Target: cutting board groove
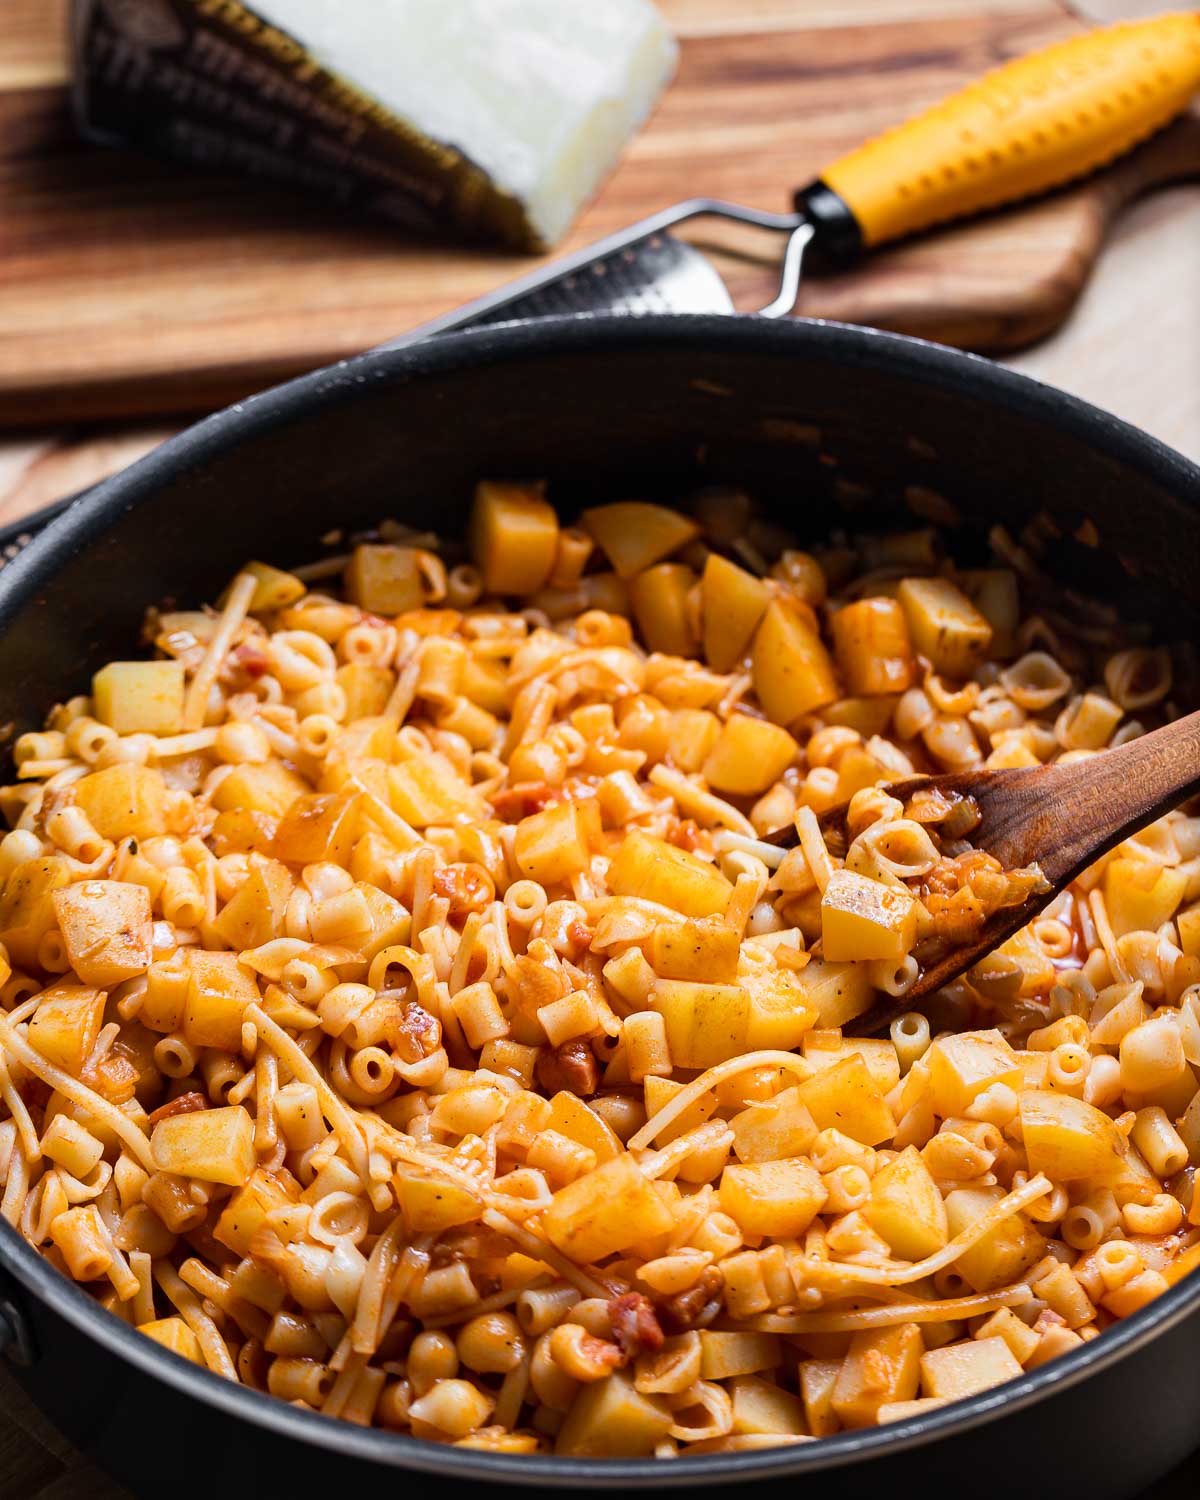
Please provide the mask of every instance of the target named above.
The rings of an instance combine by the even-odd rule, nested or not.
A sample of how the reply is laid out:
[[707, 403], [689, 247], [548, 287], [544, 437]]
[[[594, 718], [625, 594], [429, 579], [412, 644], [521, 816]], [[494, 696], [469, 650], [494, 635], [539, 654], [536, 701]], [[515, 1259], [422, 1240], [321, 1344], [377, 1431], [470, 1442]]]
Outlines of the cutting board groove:
[[[387, 226], [348, 222], [279, 188], [195, 173], [177, 165], [87, 146], [77, 139], [66, 103], [65, 0], [4, 0], [6, 36], [0, 59], [0, 423], [10, 425], [202, 410], [375, 344], [520, 274], [536, 261], [482, 251], [414, 243]], [[681, 197], [709, 193], [776, 210], [836, 155], [994, 65], [1078, 28], [1055, 0], [997, 0], [985, 9], [970, 0], [848, 0], [823, 9], [809, 0], [661, 0], [683, 43], [679, 74], [665, 101], [563, 248], [574, 248]], [[1109, 173], [1065, 193], [889, 250], [853, 272], [808, 279], [799, 312], [868, 323], [989, 350], [1015, 348], [1053, 329], [1068, 313], [1086, 280], [1114, 213], [1148, 186], [1200, 172], [1200, 118], [1192, 116]], [[773, 247], [758, 241], [714, 254], [740, 308], [759, 306], [773, 294]]]

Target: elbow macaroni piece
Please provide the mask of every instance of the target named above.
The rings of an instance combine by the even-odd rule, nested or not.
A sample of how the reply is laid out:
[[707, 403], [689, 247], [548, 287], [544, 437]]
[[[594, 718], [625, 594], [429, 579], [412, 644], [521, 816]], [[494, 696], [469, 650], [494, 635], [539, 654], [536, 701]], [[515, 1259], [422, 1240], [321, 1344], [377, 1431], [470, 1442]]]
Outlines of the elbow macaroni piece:
[[[1092, 754], [1161, 722], [1174, 689], [1172, 655], [1067, 598], [1050, 621], [1023, 612], [1025, 549], [1000, 533], [992, 567], [957, 571], [929, 529], [797, 551], [736, 492], [706, 492], [689, 515], [636, 500], [592, 508], [565, 530], [539, 485], [485, 482], [477, 491], [466, 552], [393, 524], [307, 577], [250, 562], [213, 611], [151, 615], [154, 661], [113, 663], [15, 748], [18, 784], [0, 794], [12, 830], [0, 841], [0, 1213], [71, 1277], [177, 1355], [336, 1417], [495, 1451], [601, 1456], [733, 1451], [886, 1422], [998, 1384], [1092, 1338], [1200, 1264], [1200, 1213], [1189, 1171], [1200, 1159], [1200, 819], [1174, 812], [1106, 857], [1015, 939], [878, 1041], [842, 1034], [879, 994], [903, 996], [929, 961], [1038, 887], [1038, 871], [1008, 871], [971, 843], [973, 806], [919, 793], [902, 802], [882, 788], [917, 772]], [[826, 840], [817, 817], [844, 803], [845, 825]], [[764, 837], [789, 822], [800, 840], [786, 853]]]

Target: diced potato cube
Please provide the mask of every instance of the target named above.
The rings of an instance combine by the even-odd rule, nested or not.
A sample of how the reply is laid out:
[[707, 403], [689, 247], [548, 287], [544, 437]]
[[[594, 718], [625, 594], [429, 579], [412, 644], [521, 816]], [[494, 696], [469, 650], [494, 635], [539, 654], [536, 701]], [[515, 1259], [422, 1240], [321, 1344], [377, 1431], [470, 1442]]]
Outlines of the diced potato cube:
[[803, 1041], [803, 1056], [816, 1068], [830, 1067], [851, 1053], [858, 1053], [863, 1059], [874, 1081], [886, 1093], [896, 1086], [900, 1078], [900, 1067], [895, 1048], [889, 1039], [844, 1037], [838, 1031], [820, 1030], [808, 1032]]
[[103, 990], [60, 982], [41, 992], [38, 1005], [28, 1025], [28, 1041], [47, 1061], [78, 1078], [97, 1040], [107, 998]]
[[902, 960], [911, 951], [916, 938], [917, 906], [915, 898], [905, 889], [890, 886], [844, 868], [834, 870], [822, 896], [821, 905], [823, 954], [830, 961]]
[[543, 497], [541, 486], [485, 480], [477, 486], [468, 529], [468, 546], [472, 558], [482, 575], [485, 593], [505, 595], [528, 595], [545, 586], [553, 567], [558, 546], [559, 526], [555, 510]]
[[824, 1205], [828, 1194], [819, 1174], [808, 1162], [796, 1158], [726, 1166], [722, 1174], [718, 1193], [721, 1209], [735, 1221], [744, 1234], [788, 1238], [803, 1234]]
[[52, 899], [53, 893], [71, 883], [71, 870], [64, 858], [50, 856], [23, 861], [10, 872], [0, 897], [0, 939], [12, 961], [19, 965], [35, 965], [40, 941], [57, 921]]
[[255, 1169], [254, 1122], [247, 1110], [238, 1105], [169, 1116], [156, 1124], [151, 1137], [151, 1150], [158, 1169], [181, 1176], [234, 1187], [243, 1187]]
[[988, 653], [991, 657], [1006, 660], [1017, 654], [1016, 633], [1020, 612], [1017, 574], [1008, 569], [984, 569], [980, 570], [963, 570], [955, 576], [963, 591], [992, 627], [992, 636]]
[[239, 963], [236, 954], [190, 949], [188, 953], [190, 976], [182, 1023], [183, 1034], [192, 1045], [212, 1047], [231, 1052], [240, 1052], [243, 1015], [247, 1005], [258, 1002], [260, 997], [252, 970]]
[[832, 661], [810, 616], [789, 601], [777, 598], [769, 605], [755, 634], [752, 657], [752, 667], [755, 693], [765, 713], [777, 724], [786, 725], [840, 697], [840, 689]]
[[807, 999], [817, 1012], [817, 1024], [826, 1029], [840, 1028], [869, 1009], [874, 1001], [874, 993], [866, 966], [862, 964], [813, 959], [797, 977]]
[[910, 1400], [916, 1396], [920, 1377], [920, 1359], [923, 1352], [923, 1339], [918, 1324], [908, 1323], [882, 1329], [858, 1332], [853, 1337], [833, 1390], [832, 1407], [844, 1426], [852, 1429], [874, 1424], [881, 1405]]
[[792, 1435], [807, 1435], [808, 1429], [803, 1401], [774, 1382], [751, 1374], [735, 1377], [730, 1384], [733, 1406], [733, 1430], [735, 1434]]
[[635, 1457], [651, 1455], [674, 1421], [670, 1409], [663, 1397], [642, 1394], [635, 1389], [630, 1371], [614, 1371], [609, 1377], [581, 1386], [555, 1439], [555, 1454], [573, 1457], [610, 1457], [615, 1454]]
[[360, 795], [354, 787], [348, 787], [335, 794], [302, 794], [291, 801], [278, 824], [273, 841], [272, 852], [277, 860], [300, 866], [324, 862], [346, 865], [358, 835], [360, 820], [358, 815]]
[[867, 695], [902, 693], [915, 681], [915, 664], [904, 611], [896, 600], [883, 597], [868, 597], [837, 610], [832, 616], [831, 627], [838, 668], [851, 693]]
[[963, 1343], [954, 1343], [923, 1353], [920, 1362], [922, 1388], [928, 1396], [954, 1400], [988, 1389], [1022, 1374], [1022, 1368], [1002, 1338], [991, 1337]]
[[[721, 733], [722, 724], [717, 715], [707, 710], [684, 707], [672, 710], [667, 717], [669, 756], [675, 767], [687, 774], [700, 772]], [[640, 745], [632, 748], [645, 748]]]
[[768, 584], [716, 553], [711, 553], [707, 559], [701, 581], [701, 597], [704, 655], [713, 670], [722, 673], [731, 672], [747, 653], [755, 630], [770, 601], [771, 595]]
[[661, 923], [653, 931], [650, 947], [650, 962], [656, 973], [662, 978], [728, 984], [736, 982], [740, 944], [737, 932], [718, 919], [684, 919], [678, 923]]
[[836, 1359], [813, 1359], [802, 1362], [799, 1368], [800, 1386], [808, 1429], [813, 1436], [827, 1436], [838, 1430], [838, 1419], [832, 1404], [834, 1392], [843, 1361]]
[[178, 732], [181, 728], [184, 702], [185, 670], [181, 661], [160, 661], [111, 662], [93, 677], [92, 692], [96, 718], [122, 735], [140, 732], [162, 735]]
[[180, 1317], [170, 1317], [140, 1324], [137, 1330], [172, 1352], [200, 1366], [205, 1363], [197, 1337]]
[[754, 1163], [798, 1157], [808, 1152], [818, 1132], [816, 1124], [810, 1112], [801, 1100], [797, 1089], [793, 1087], [783, 1090], [772, 1098], [753, 1103], [733, 1116], [729, 1123], [734, 1136], [733, 1149], [740, 1162]]
[[409, 1229], [413, 1234], [440, 1233], [450, 1228], [476, 1221], [482, 1211], [481, 1201], [462, 1187], [403, 1167], [395, 1173], [394, 1182], [398, 1201]]
[[346, 723], [382, 714], [389, 700], [395, 681], [393, 674], [385, 667], [361, 662], [352, 662], [340, 667], [336, 674], [336, 681], [345, 694], [347, 704]]
[[757, 795], [773, 785], [798, 756], [799, 746], [792, 736], [780, 726], [736, 712], [726, 722], [703, 768], [704, 777], [712, 788], [720, 792], [746, 796]]
[[1036, 1333], [1009, 1308], [1003, 1307], [990, 1316], [976, 1331], [975, 1338], [980, 1339], [997, 1337], [1003, 1341], [1018, 1364], [1023, 1365], [1032, 1355], [1040, 1340], [1040, 1335]]
[[166, 788], [161, 772], [143, 766], [121, 763], [87, 775], [74, 784], [75, 802], [84, 812], [101, 837], [115, 842], [124, 837], [147, 838], [166, 832]]
[[944, 1247], [948, 1239], [947, 1215], [941, 1195], [919, 1151], [911, 1145], [872, 1177], [870, 1198], [863, 1211], [868, 1223], [889, 1245], [893, 1253], [901, 1259], [918, 1261]]
[[658, 838], [634, 830], [625, 837], [610, 865], [609, 886], [614, 895], [636, 897], [661, 904], [690, 917], [724, 916], [732, 893], [732, 885], [715, 866]]
[[221, 812], [238, 810], [265, 814], [280, 819], [295, 799], [312, 790], [301, 777], [276, 759], [260, 764], [235, 765], [229, 774], [220, 781], [212, 796], [213, 805]]
[[676, 1067], [704, 1069], [738, 1055], [746, 1050], [751, 998], [740, 985], [698, 983], [660, 978], [651, 986], [649, 1005], [663, 1017], [671, 1059]]
[[740, 982], [750, 997], [750, 1011], [747, 1027], [746, 1043], [749, 1049], [794, 1049], [816, 1022], [818, 1013], [811, 994], [801, 982], [802, 978], [788, 970], [776, 969], [748, 973]]
[[648, 650], [683, 657], [695, 657], [699, 651], [699, 642], [692, 627], [688, 596], [696, 581], [696, 574], [689, 566], [679, 563], [660, 563], [633, 576], [629, 581], [630, 602], [641, 638]]
[[550, 1109], [545, 1129], [564, 1136], [594, 1153], [598, 1164], [602, 1164], [620, 1155], [624, 1148], [611, 1126], [584, 1101], [566, 1090], [556, 1093], [549, 1102]]
[[677, 551], [699, 535], [699, 527], [693, 520], [672, 509], [648, 503], [631, 501], [614, 503], [584, 511], [580, 519], [581, 526], [591, 534], [608, 558], [619, 577], [628, 580]]
[[956, 585], [943, 578], [906, 578], [899, 584], [897, 595], [907, 618], [910, 636], [916, 651], [928, 658], [937, 671], [955, 678], [967, 678], [986, 653], [992, 638], [992, 626]]
[[214, 1238], [237, 1256], [247, 1256], [254, 1236], [264, 1226], [269, 1213], [291, 1201], [291, 1196], [279, 1179], [265, 1171], [259, 1169], [254, 1171], [245, 1184], [229, 1198], [213, 1230]]
[[1067, 1094], [1043, 1090], [1023, 1090], [1019, 1096], [1022, 1137], [1031, 1173], [1044, 1173], [1053, 1182], [1066, 1182], [1088, 1178], [1103, 1178], [1119, 1170], [1124, 1152], [1123, 1139], [1112, 1119], [1094, 1106]]
[[285, 912], [293, 887], [292, 879], [285, 867], [275, 860], [264, 860], [252, 868], [247, 878], [221, 910], [213, 923], [213, 929], [227, 946], [237, 951], [258, 947], [275, 938], [285, 935]]
[[585, 803], [572, 802], [555, 804], [522, 819], [517, 826], [514, 839], [514, 857], [522, 874], [544, 886], [561, 884], [586, 868], [590, 858], [590, 840], [599, 833], [599, 805], [592, 799]]
[[[1046, 1241], [1023, 1215], [1017, 1214], [1003, 1220], [957, 1258], [955, 1268], [975, 1291], [982, 1292], [1009, 1285], [1046, 1252]], [[945, 1203], [949, 1233], [952, 1238], [961, 1233], [1005, 1196], [1002, 1187], [958, 1188], [948, 1194]]]
[[1132, 931], [1154, 932], [1174, 915], [1187, 890], [1188, 876], [1182, 869], [1159, 866], [1149, 861], [1120, 857], [1109, 860], [1104, 871], [1104, 894], [1109, 919], [1114, 935], [1118, 938]]
[[542, 1216], [542, 1226], [549, 1240], [563, 1253], [578, 1264], [588, 1264], [667, 1232], [673, 1225], [672, 1215], [652, 1183], [643, 1175], [629, 1154], [623, 1153], [557, 1191]]
[[701, 1378], [707, 1380], [723, 1380], [731, 1377], [749, 1375], [761, 1370], [772, 1369], [783, 1363], [783, 1352], [779, 1337], [771, 1334], [735, 1331], [731, 1332], [702, 1329], [700, 1333], [701, 1355]]
[[422, 606], [425, 595], [421, 557], [416, 548], [389, 545], [364, 544], [355, 547], [344, 572], [346, 596], [362, 610], [380, 616], [393, 616]]
[[412, 757], [388, 768], [388, 788], [391, 805], [400, 816], [417, 828], [424, 828], [432, 824], [448, 823], [460, 816], [477, 822], [483, 815], [482, 799], [457, 772], [447, 757], [435, 752]]
[[819, 1130], [834, 1128], [868, 1146], [877, 1145], [895, 1135], [896, 1123], [882, 1092], [872, 1077], [861, 1054], [854, 1053], [831, 1067], [819, 1071], [798, 1086], [799, 1097], [810, 1112]]
[[995, 954], [1016, 963], [1021, 972], [1019, 992], [1020, 997], [1027, 998], [1045, 994], [1055, 982], [1057, 975], [1053, 962], [1038, 942], [1031, 929], [1025, 926], [996, 949]]
[[967, 1032], [942, 1037], [931, 1046], [927, 1057], [934, 1109], [943, 1119], [965, 1115], [980, 1094], [993, 1085], [1004, 1084], [1018, 1092], [1022, 1088], [1023, 1074], [1020, 1060], [1000, 1031], [994, 1030]]
[[235, 809], [219, 813], [213, 825], [211, 838], [214, 853], [219, 857], [232, 853], [263, 852], [271, 848], [278, 820], [267, 814], [246, 809]]
[[73, 970], [87, 985], [112, 986], [145, 972], [151, 961], [152, 916], [148, 892], [143, 885], [109, 880], [79, 882], [56, 892], [52, 898], [55, 912]]

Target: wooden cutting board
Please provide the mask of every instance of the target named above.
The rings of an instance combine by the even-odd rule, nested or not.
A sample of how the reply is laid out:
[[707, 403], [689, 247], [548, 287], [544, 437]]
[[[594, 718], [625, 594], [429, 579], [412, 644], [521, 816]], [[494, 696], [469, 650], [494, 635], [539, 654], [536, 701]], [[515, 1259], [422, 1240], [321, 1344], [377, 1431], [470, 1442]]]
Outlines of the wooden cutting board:
[[[286, 192], [83, 145], [74, 134], [66, 99], [65, 0], [4, 0], [4, 34], [0, 49], [0, 424], [26, 424], [210, 408], [282, 378], [364, 349], [520, 274], [536, 261], [475, 250], [414, 244], [386, 226], [334, 222], [324, 209]], [[683, 45], [679, 73], [661, 107], [563, 248], [580, 246], [678, 198], [705, 192], [775, 210], [840, 152], [1005, 59], [1068, 34], [1078, 25], [1052, 0], [757, 0], [660, 0]], [[1124, 203], [1153, 184], [1200, 172], [1200, 117], [1189, 117], [1126, 162], [1074, 190], [884, 252], [860, 270], [807, 281], [798, 309], [807, 314], [864, 322], [984, 349], [1014, 348], [1050, 330], [1067, 314], [1099, 250], [1107, 224]], [[715, 255], [740, 308], [753, 308], [772, 295], [773, 240], [747, 256]]]

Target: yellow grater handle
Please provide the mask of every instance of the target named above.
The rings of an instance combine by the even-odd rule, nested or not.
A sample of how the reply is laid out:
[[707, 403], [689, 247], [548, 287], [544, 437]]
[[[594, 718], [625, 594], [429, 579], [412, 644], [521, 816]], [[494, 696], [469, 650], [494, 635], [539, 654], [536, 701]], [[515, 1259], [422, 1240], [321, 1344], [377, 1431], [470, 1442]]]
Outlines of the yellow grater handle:
[[835, 252], [879, 245], [933, 225], [1036, 194], [1082, 176], [1132, 148], [1178, 114], [1200, 86], [1200, 13], [1191, 11], [1094, 31], [1006, 64], [941, 103], [842, 157], [825, 171], [819, 183], [797, 195], [797, 208], [810, 213]]

